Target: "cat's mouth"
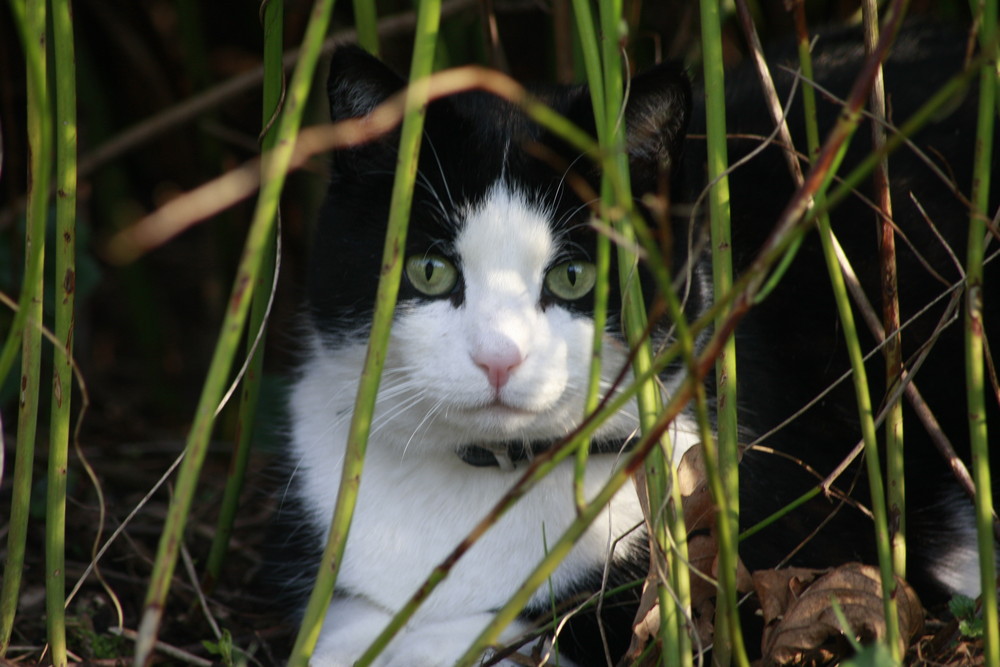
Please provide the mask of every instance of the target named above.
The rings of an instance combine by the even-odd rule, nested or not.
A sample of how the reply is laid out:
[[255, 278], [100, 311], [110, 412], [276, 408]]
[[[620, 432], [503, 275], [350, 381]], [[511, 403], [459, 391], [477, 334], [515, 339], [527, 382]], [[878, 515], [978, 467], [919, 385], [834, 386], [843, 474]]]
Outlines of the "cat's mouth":
[[532, 416], [537, 414], [538, 411], [515, 405], [498, 397], [490, 402], [472, 407], [470, 411], [479, 412], [485, 412], [498, 415], [523, 416]]

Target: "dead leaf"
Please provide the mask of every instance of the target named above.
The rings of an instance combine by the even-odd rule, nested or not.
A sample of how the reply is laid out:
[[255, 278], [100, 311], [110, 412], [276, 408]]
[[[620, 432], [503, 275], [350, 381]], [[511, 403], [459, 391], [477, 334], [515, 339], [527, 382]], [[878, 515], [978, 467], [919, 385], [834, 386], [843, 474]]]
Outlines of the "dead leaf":
[[[855, 638], [864, 643], [885, 637], [885, 628], [879, 571], [875, 567], [853, 563], [829, 571], [794, 569], [759, 571], [752, 575], [766, 624], [762, 641], [762, 651], [765, 665], [822, 664], [847, 655], [852, 651], [834, 612], [833, 599], [840, 606]], [[902, 580], [897, 577], [897, 600], [902, 646], [902, 650], [922, 628], [924, 611], [914, 591]]]

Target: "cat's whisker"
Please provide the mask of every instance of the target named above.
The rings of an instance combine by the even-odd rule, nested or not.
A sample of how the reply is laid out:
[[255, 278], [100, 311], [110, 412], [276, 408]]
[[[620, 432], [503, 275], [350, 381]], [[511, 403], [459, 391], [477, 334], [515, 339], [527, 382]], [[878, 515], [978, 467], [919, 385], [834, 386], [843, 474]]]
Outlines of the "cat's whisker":
[[430, 425], [433, 421], [433, 417], [440, 407], [444, 403], [444, 399], [439, 399], [427, 410], [424, 416], [415, 427], [404, 445], [403, 450], [400, 456], [400, 461], [402, 461], [411, 444], [422, 427]]
[[571, 171], [578, 162], [585, 157], [585, 153], [580, 153], [569, 163], [563, 172], [557, 184], [553, 200], [558, 202], [561, 198], [564, 190], [566, 180]]
[[423, 137], [438, 167], [448, 200], [451, 206], [452, 210], [456, 210], [457, 207], [451, 193], [448, 183], [448, 179], [446, 175], [440, 158], [432, 140], [428, 133], [424, 130]]
[[394, 421], [399, 417], [406, 414], [423, 400], [419, 394], [413, 393], [401, 402], [394, 406], [394, 410], [388, 413], [383, 414], [378, 411], [378, 406], [376, 409], [376, 416], [373, 421], [371, 435], [376, 436], [385, 428], [391, 426]]

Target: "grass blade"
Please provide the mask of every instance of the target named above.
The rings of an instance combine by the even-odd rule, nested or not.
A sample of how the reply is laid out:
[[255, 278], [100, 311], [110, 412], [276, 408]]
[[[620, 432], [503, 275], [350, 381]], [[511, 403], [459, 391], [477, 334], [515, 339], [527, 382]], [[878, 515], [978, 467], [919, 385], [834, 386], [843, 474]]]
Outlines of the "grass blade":
[[355, 23], [358, 44], [372, 55], [379, 56], [379, 48], [378, 21], [375, 0], [353, 0]]
[[[716, 365], [718, 462], [717, 471], [712, 464], [713, 454], [705, 450], [706, 472], [719, 512], [717, 523], [719, 543], [719, 594], [715, 628], [715, 651], [719, 663], [725, 665], [732, 659], [742, 667], [749, 664], [744, 646], [737, 605], [736, 577], [737, 567], [737, 537], [739, 530], [738, 451], [736, 349], [735, 337], [730, 336]], [[730, 225], [728, 178], [724, 177], [728, 162], [720, 13], [719, 3], [708, 0], [701, 0], [701, 29], [706, 97], [706, 126], [709, 181], [713, 184], [709, 192], [710, 235], [712, 256], [713, 288], [716, 300], [733, 289], [732, 248]], [[727, 316], [724, 310], [717, 315], [719, 324]]]
[[18, 601], [26, 542], [39, 401], [42, 322], [44, 250], [51, 168], [52, 120], [46, 83], [46, 0], [11, 3], [20, 30], [27, 68], [27, 131], [30, 150], [30, 170], [25, 248], [27, 260], [19, 305], [0, 360], [0, 384], [16, 358], [17, 344], [21, 346], [22, 369], [11, 510], [7, 540], [7, 555], [0, 598], [0, 658], [5, 655], [10, 642]]
[[965, 363], [970, 439], [973, 458], [973, 475], [977, 490], [975, 506], [978, 537], [984, 636], [984, 660], [986, 667], [998, 667], [1000, 662], [1000, 618], [996, 586], [995, 538], [993, 531], [993, 507], [985, 404], [983, 302], [988, 297], [983, 288], [983, 267], [989, 200], [997, 101], [998, 11], [996, 0], [984, 0], [979, 3], [980, 44], [985, 56], [980, 68], [979, 102], [973, 185], [966, 269]]
[[[890, 395], [901, 380], [903, 372], [897, 280], [895, 244], [895, 235], [892, 224], [892, 202], [889, 184], [888, 159], [883, 157], [873, 174], [873, 187], [881, 231], [880, 250], [882, 297], [882, 317], [883, 329], [888, 335], [885, 348], [886, 392]], [[891, 536], [894, 573], [904, 579], [906, 575], [906, 561], [905, 486], [903, 440], [903, 405], [900, 400], [890, 404], [885, 426], [886, 473], [888, 512], [896, 519]], [[872, 149], [879, 150], [886, 144], [886, 97], [881, 67], [874, 81], [869, 105], [875, 119], [872, 125]], [[878, 9], [874, 0], [865, 0], [862, 5], [866, 53], [873, 52], [878, 39]]]
[[68, 0], [51, 0], [55, 67], [57, 131], [55, 139], [57, 174], [55, 274], [56, 295], [55, 304], [55, 336], [64, 349], [54, 354], [46, 514], [46, 607], [49, 645], [53, 667], [60, 667], [67, 664], [65, 616], [65, 552], [66, 490], [73, 373], [72, 360], [76, 273], [75, 257], [77, 174], [76, 74], [72, 16]]

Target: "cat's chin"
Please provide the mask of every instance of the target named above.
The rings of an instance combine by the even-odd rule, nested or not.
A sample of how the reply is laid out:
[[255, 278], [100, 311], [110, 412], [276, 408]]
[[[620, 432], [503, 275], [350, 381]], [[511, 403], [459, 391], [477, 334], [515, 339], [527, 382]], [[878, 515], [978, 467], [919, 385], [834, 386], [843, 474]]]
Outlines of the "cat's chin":
[[484, 405], [468, 408], [462, 411], [461, 419], [468, 424], [475, 430], [496, 435], [504, 438], [509, 437], [520, 436], [523, 430], [536, 422], [542, 413], [538, 411], [528, 409], [505, 403], [492, 403]]
[[466, 407], [451, 412], [449, 420], [474, 439], [484, 438], [490, 440], [553, 438], [559, 435], [551, 432], [550, 409], [535, 409], [504, 401], [494, 401], [489, 403]]

